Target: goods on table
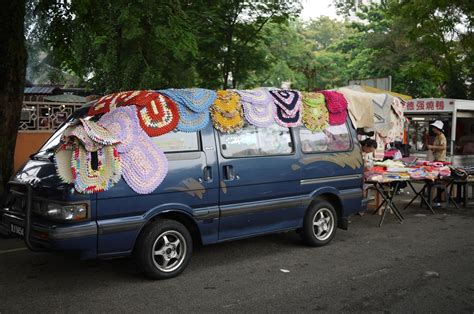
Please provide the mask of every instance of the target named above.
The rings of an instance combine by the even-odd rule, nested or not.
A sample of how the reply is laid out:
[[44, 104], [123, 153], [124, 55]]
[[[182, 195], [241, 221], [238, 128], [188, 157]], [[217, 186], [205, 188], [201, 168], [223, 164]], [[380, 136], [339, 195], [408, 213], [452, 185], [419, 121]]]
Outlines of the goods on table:
[[365, 180], [367, 181], [388, 182], [398, 180], [436, 180], [434, 179], [449, 177], [451, 174], [451, 169], [446, 163], [425, 161], [421, 160], [416, 162], [416, 165], [413, 165], [413, 161], [411, 159], [408, 161], [396, 160], [398, 161], [390, 160], [380, 161], [374, 163], [374, 167], [370, 168], [365, 174]]

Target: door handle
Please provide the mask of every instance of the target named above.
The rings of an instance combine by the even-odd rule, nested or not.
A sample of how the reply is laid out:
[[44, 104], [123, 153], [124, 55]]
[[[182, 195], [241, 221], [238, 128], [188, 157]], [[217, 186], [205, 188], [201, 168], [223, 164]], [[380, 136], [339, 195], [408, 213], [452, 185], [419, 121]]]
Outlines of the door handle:
[[204, 166], [203, 173], [203, 177], [204, 181], [212, 181], [212, 168], [210, 166], [206, 166], [205, 168]]
[[233, 180], [235, 179], [235, 175], [234, 171], [233, 166], [229, 165], [227, 165], [223, 167], [224, 173], [224, 179], [227, 180]]

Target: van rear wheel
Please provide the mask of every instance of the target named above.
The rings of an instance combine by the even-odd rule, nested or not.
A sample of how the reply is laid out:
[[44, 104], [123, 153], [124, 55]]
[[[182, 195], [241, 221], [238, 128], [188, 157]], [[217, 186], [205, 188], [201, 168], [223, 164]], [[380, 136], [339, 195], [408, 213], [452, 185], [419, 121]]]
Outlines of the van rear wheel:
[[305, 243], [311, 246], [323, 246], [329, 243], [335, 235], [337, 227], [337, 217], [336, 212], [332, 204], [326, 201], [320, 201], [308, 209], [305, 216], [301, 236]]
[[136, 255], [137, 261], [142, 271], [149, 277], [153, 279], [166, 279], [174, 277], [180, 274], [186, 267], [190, 260], [192, 252], [192, 241], [190, 233], [184, 225], [174, 220], [159, 220], [154, 223], [146, 227], [141, 234], [138, 240], [136, 250]]

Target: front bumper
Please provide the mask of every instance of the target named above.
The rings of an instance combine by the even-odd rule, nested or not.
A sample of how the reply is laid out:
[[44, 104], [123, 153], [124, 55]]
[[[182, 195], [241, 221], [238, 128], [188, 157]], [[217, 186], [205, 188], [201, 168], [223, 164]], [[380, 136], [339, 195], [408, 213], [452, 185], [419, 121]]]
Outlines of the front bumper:
[[34, 251], [72, 251], [80, 253], [84, 259], [95, 258], [97, 254], [97, 238], [98, 230], [96, 222], [88, 222], [75, 225], [63, 226], [51, 225], [34, 222], [30, 225], [29, 237], [27, 238], [25, 219], [12, 214], [4, 213], [0, 217], [0, 228], [6, 233], [11, 233], [11, 226], [17, 226], [25, 230], [23, 238], [28, 247]]
[[[59, 223], [43, 219], [34, 219], [31, 206], [32, 194], [32, 190], [31, 186], [27, 185], [26, 194], [26, 205], [24, 213], [13, 212], [7, 208], [0, 210], [0, 232], [8, 234], [12, 234], [12, 229], [16, 230], [19, 234], [24, 240], [27, 247], [33, 251], [75, 251], [80, 253], [84, 259], [97, 257], [97, 245], [98, 227], [96, 221], [89, 221], [77, 223]], [[24, 232], [18, 232], [20, 230]]]
[[[53, 241], [60, 240], [65, 240], [83, 237], [97, 236], [98, 231], [96, 222], [88, 222], [77, 225], [72, 225], [61, 227], [54, 225], [46, 225], [33, 222], [31, 229], [30, 237], [37, 240], [49, 240]], [[3, 213], [0, 224], [2, 229], [10, 233], [10, 225], [12, 224], [26, 229], [25, 220], [13, 214]]]

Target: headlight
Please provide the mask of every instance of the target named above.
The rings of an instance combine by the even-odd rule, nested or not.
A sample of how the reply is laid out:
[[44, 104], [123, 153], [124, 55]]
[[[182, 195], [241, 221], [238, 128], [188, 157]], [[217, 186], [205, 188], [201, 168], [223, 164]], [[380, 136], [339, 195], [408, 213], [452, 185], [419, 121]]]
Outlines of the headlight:
[[41, 203], [41, 205], [33, 205], [33, 211], [45, 217], [50, 218], [61, 220], [71, 221], [82, 220], [88, 218], [87, 204], [74, 204], [68, 205], [53, 203]]

